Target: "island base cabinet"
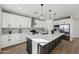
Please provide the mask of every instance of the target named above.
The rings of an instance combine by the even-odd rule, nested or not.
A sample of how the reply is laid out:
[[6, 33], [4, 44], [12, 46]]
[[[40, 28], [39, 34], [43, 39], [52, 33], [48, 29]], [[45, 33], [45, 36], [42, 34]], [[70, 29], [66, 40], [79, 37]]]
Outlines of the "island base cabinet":
[[70, 36], [63, 35], [62, 38], [64, 40], [70, 41]]
[[32, 40], [28, 38], [27, 39], [27, 52], [30, 54], [32, 54]]
[[49, 44], [48, 44], [44, 46], [39, 45], [38, 50], [38, 54], [46, 54], [50, 53], [49, 48]]
[[53, 41], [49, 43], [49, 51], [51, 54], [51, 52], [56, 46], [56, 41]]
[[40, 44], [45, 42], [37, 43], [36, 42], [31, 40], [32, 39], [27, 38], [27, 52], [30, 54], [50, 54], [52, 51], [53, 53], [53, 51], [58, 45], [61, 41], [62, 40], [62, 36], [58, 38], [57, 38], [54, 40], [50, 42], [43, 46]]
[[37, 53], [42, 54], [48, 54], [52, 52], [53, 52], [53, 51], [61, 41], [62, 40], [62, 36], [58, 38], [51, 42], [50, 42], [44, 46], [42, 46], [38, 44], [38, 50], [39, 52]]

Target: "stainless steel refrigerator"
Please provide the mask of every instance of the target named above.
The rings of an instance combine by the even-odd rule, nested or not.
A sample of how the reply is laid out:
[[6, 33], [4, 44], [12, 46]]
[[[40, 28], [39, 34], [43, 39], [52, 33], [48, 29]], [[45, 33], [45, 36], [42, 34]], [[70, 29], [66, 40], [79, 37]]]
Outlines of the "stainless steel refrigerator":
[[65, 33], [65, 36], [69, 36], [70, 38], [70, 24], [60, 24], [59, 27], [60, 32]]

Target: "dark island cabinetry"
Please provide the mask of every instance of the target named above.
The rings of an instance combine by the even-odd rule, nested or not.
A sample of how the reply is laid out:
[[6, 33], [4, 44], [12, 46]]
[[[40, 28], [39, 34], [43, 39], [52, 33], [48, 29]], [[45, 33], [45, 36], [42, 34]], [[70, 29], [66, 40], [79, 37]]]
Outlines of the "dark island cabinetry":
[[47, 44], [44, 46], [42, 46], [38, 44], [38, 54], [48, 54], [49, 52], [49, 44]]
[[32, 40], [28, 38], [27, 39], [27, 52], [30, 54], [32, 54]]
[[[49, 39], [49, 41], [46, 42], [36, 42], [36, 41], [34, 41], [34, 39], [32, 38], [30, 39], [30, 38], [27, 38], [27, 43], [26, 44], [27, 44], [27, 51], [29, 54], [32, 54], [33, 53], [33, 54], [50, 54], [51, 52], [53, 52], [54, 49], [56, 48], [63, 38], [64, 39], [63, 35], [59, 36], [57, 38], [54, 39]], [[48, 40], [48, 39], [47, 40]], [[33, 41], [32, 40], [33, 40]], [[44, 44], [44, 45], [43, 45]]]
[[50, 52], [54, 50], [52, 49], [56, 49], [55, 48], [61, 41], [62, 40], [62, 36], [58, 38], [53, 41], [49, 42], [49, 43], [43, 46], [42, 46], [38, 44], [39, 48], [38, 47], [39, 52], [37, 53], [42, 54], [47, 54], [52, 53]]

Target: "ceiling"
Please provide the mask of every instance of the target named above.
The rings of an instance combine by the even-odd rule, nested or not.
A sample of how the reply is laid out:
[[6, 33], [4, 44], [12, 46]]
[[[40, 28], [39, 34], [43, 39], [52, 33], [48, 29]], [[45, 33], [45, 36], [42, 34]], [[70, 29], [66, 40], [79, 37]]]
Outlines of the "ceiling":
[[[56, 14], [55, 18], [58, 18], [70, 16], [78, 16], [79, 14], [79, 4], [44, 4], [43, 9], [44, 19], [48, 19], [49, 15], [49, 9], [53, 10], [52, 11], [52, 19], [53, 17], [53, 13], [57, 13]], [[41, 8], [40, 4], [2, 4], [1, 7], [2, 5], [2, 9], [15, 12], [16, 13], [20, 13], [20, 14], [33, 17], [40, 18], [41, 12]]]

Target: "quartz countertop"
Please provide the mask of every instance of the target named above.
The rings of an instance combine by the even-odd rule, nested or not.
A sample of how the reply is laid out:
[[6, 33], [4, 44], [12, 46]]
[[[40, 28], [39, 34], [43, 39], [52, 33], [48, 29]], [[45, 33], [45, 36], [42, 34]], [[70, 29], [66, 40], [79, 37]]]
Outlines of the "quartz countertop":
[[61, 33], [57, 31], [55, 31], [54, 34], [44, 34], [46, 35], [42, 34], [33, 34], [35, 35], [26, 33], [20, 33], [8, 34], [3, 34], [2, 36], [15, 35], [19, 35], [19, 34], [29, 38], [37, 43], [38, 43], [43, 46], [50, 42], [63, 35], [65, 33]]
[[61, 33], [56, 31], [56, 32], [53, 33], [55, 34], [48, 34], [44, 35], [40, 34], [31, 35], [27, 35], [27, 37], [36, 42], [43, 46], [52, 41], [65, 34], [63, 33]]

